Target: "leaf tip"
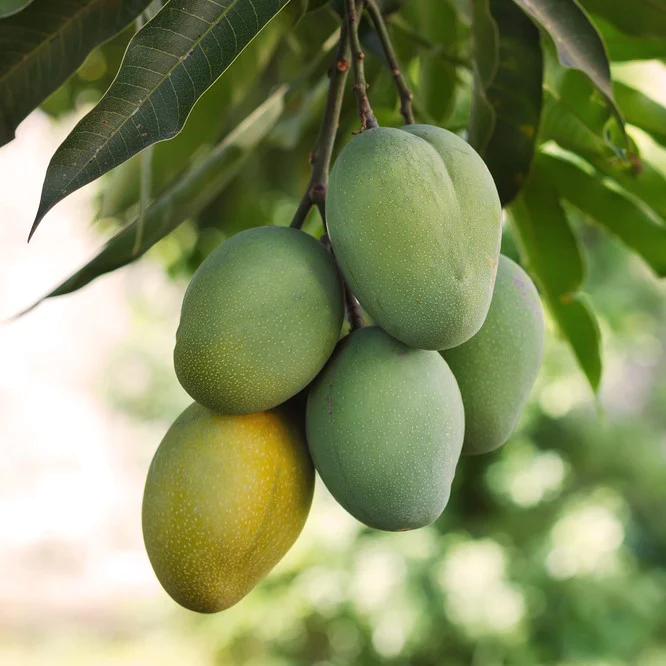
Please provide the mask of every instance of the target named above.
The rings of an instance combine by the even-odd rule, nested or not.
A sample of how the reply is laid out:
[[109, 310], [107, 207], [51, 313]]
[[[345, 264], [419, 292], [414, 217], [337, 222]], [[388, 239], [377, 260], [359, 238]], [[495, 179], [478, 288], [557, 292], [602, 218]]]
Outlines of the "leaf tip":
[[44, 208], [41, 203], [28, 235], [27, 242], [30, 242], [37, 229], [45, 215], [48, 211], [48, 209], [44, 210]]

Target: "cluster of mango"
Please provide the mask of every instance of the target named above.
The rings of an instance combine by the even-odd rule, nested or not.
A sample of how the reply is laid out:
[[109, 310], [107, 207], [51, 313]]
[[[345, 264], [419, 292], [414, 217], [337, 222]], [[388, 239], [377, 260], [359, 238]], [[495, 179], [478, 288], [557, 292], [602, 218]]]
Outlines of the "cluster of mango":
[[[196, 272], [185, 295], [174, 355], [177, 378], [195, 402], [174, 422], [157, 451], [148, 473], [143, 506], [144, 537], [150, 560], [161, 583], [177, 602], [199, 612], [217, 612], [237, 602], [280, 560], [300, 533], [311, 505], [315, 468], [334, 497], [347, 511], [371, 528], [396, 531], [415, 529], [433, 522], [445, 509], [460, 453], [480, 454], [497, 448], [509, 438], [537, 375], [542, 356], [544, 328], [542, 306], [533, 283], [520, 267], [500, 254], [501, 208], [495, 185], [483, 161], [465, 141], [444, 129], [412, 124], [402, 129], [376, 128], [364, 131], [343, 149], [332, 170], [325, 210], [333, 254], [310, 235], [293, 228], [259, 227], [235, 235], [212, 252]], [[375, 325], [357, 328], [341, 339], [345, 297], [341, 274]]]

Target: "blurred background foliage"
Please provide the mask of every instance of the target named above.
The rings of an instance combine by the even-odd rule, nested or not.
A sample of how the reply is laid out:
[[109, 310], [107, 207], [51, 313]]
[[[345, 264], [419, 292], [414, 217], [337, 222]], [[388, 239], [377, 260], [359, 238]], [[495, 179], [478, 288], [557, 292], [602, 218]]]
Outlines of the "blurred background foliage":
[[[45, 662], [112, 664], [180, 663], [222, 666], [327, 666], [388, 664], [418, 666], [663, 666], [666, 660], [666, 463], [666, 289], [640, 260], [569, 205], [566, 211], [584, 249], [586, 272], [583, 287], [600, 321], [606, 372], [597, 403], [552, 322], [543, 370], [516, 435], [497, 454], [461, 460], [449, 507], [434, 525], [410, 534], [387, 534], [368, 530], [347, 517], [319, 485], [308, 525], [297, 545], [271, 575], [237, 607], [216, 616], [197, 616], [177, 608], [163, 593], [149, 603], [125, 608], [120, 629], [92, 631], [84, 637], [59, 633], [43, 635], [36, 644]], [[152, 159], [153, 199], [164, 193], [188, 169], [200, 162], [282, 83], [288, 84], [283, 108], [248, 151], [236, 146], [225, 165], [224, 185], [170, 234], [147, 250], [147, 261], [157, 263], [180, 288], [213, 247], [241, 229], [264, 224], [289, 224], [309, 175], [308, 154], [315, 141], [326, 92], [325, 72], [335, 44], [336, 17], [326, 6], [305, 14], [306, 2], [294, 2], [252, 42], [231, 68], [200, 100], [179, 137], [155, 146]], [[412, 0], [389, 20], [405, 74], [414, 92], [419, 120], [463, 131], [470, 113], [472, 72], [469, 17], [466, 3]], [[169, 423], [186, 403], [171, 370], [170, 343], [177, 322], [146, 295], [132, 294], [131, 309], [137, 333], [110, 357], [101, 390], [108, 404], [135, 421]], [[601, 3], [588, 3], [609, 46], [615, 78], [665, 101], [666, 39], [638, 29], [624, 31]], [[92, 52], [77, 73], [42, 106], [56, 119], [96, 103], [113, 79], [134, 29], [129, 29]], [[97, 228], [108, 236], [137, 219], [142, 154], [102, 177], [97, 203]], [[382, 64], [374, 33], [363, 29], [372, 103], [381, 125], [401, 125], [393, 82]], [[666, 191], [658, 187], [666, 175], [666, 156], [658, 122], [649, 130], [629, 123], [631, 135], [659, 179], [648, 192], [651, 209], [666, 209]], [[545, 150], [570, 140], [552, 103], [543, 128]], [[353, 100], [349, 95], [343, 108], [338, 149], [359, 125]], [[587, 100], [590, 91], [573, 80], [549, 84], [571, 100]], [[518, 259], [517, 243], [507, 228], [502, 250]], [[313, 213], [304, 228], [319, 235], [320, 225]], [[602, 168], [601, 158], [593, 151], [586, 156]], [[156, 441], [142, 452], [148, 461]]]

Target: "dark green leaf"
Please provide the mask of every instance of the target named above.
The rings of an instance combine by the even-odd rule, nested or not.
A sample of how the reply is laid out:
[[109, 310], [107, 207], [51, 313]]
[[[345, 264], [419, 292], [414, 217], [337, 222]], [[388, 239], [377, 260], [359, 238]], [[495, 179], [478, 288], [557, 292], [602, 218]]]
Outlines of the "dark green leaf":
[[644, 259], [657, 274], [662, 277], [666, 276], [666, 226], [639, 205], [608, 185], [599, 175], [590, 173], [580, 168], [571, 162], [554, 156], [544, 155], [540, 157], [540, 165], [548, 175], [562, 197], [594, 222], [617, 237], [625, 244]]
[[323, 7], [327, 4], [329, 0], [307, 0], [307, 11], [309, 12], [314, 11]]
[[606, 0], [581, 0], [581, 4], [589, 11], [606, 19], [624, 33], [641, 37], [650, 36], [662, 38], [666, 38], [666, 3], [662, 0], [632, 0], [628, 1]]
[[196, 101], [233, 61], [266, 24], [289, 0], [178, 0], [169, 2], [131, 41], [118, 76], [102, 100], [74, 129], [53, 156], [47, 172], [38, 212], [31, 231], [33, 233], [44, 216], [54, 205], [77, 189], [94, 180], [152, 143], [173, 137], [180, 131]]
[[470, 143], [480, 152], [484, 151], [492, 136], [496, 121], [495, 112], [486, 95], [486, 91], [493, 81], [499, 62], [499, 33], [497, 25], [490, 12], [490, 0], [472, 0], [472, 33], [474, 57], [474, 79], [473, 98], [468, 133]]
[[[241, 54], [230, 69], [211, 86], [195, 105], [182, 131], [170, 141], [160, 142], [154, 146], [153, 169], [153, 192], [159, 193], [208, 149], [218, 142], [224, 131], [233, 127], [242, 116], [242, 105], [246, 111], [255, 107], [261, 98], [244, 103], [251, 89], [261, 94], [260, 77], [274, 57], [284, 28], [280, 20], [275, 20]], [[100, 208], [100, 217], [118, 217], [139, 201], [139, 169], [140, 153], [107, 174], [102, 187], [102, 204]], [[277, 19], [286, 19], [282, 14]]]
[[169, 190], [155, 200], [145, 211], [143, 231], [140, 246], [136, 249], [137, 221], [127, 226], [109, 241], [99, 254], [59, 286], [22, 313], [28, 312], [45, 299], [70, 293], [83, 287], [99, 276], [131, 263], [186, 220], [197, 215], [229, 184], [253, 150], [267, 135], [282, 114], [287, 86], [278, 90], [249, 116], [232, 132], [201, 162], [192, 166]]
[[560, 62], [564, 67], [581, 71], [589, 78], [604, 96], [621, 127], [624, 125], [621, 113], [614, 100], [609, 63], [604, 43], [598, 31], [587, 15], [574, 0], [513, 0], [521, 7], [533, 18], [534, 18], [554, 41]]
[[25, 9], [34, 0], [0, 0], [0, 19], [11, 16]]
[[27, 9], [8, 19], [0, 21], [0, 146], [11, 140], [19, 123], [78, 68], [91, 50], [123, 29], [149, 4], [150, 0], [35, 0]]
[[542, 157], [539, 156], [526, 186], [508, 209], [526, 265], [539, 285], [548, 307], [559, 330], [568, 343], [594, 391], [598, 390], [601, 374], [601, 365], [598, 328], [592, 312], [578, 294], [585, 275], [584, 265], [580, 247], [558, 197], [558, 193], [542, 165]]
[[[497, 64], [490, 79], [480, 75], [475, 78], [475, 86], [484, 85], [484, 91], [475, 90], [469, 133], [472, 143], [482, 155], [494, 178], [503, 205], [510, 203], [520, 190], [527, 177], [534, 155], [541, 113], [543, 68], [539, 31], [528, 17], [512, 3], [505, 0], [490, 0], [490, 11], [499, 35], [499, 46]], [[486, 123], [489, 117], [493, 117], [492, 127], [477, 128], [476, 123]], [[474, 145], [476, 138], [482, 136], [486, 139], [485, 144]], [[477, 52], [483, 41], [480, 34], [475, 40]], [[485, 107], [488, 102], [494, 112], [489, 116]], [[489, 67], [481, 62], [479, 66], [479, 72]], [[485, 108], [476, 110], [479, 103]]]
[[647, 132], [659, 143], [666, 147], [666, 108], [638, 90], [620, 82], [615, 82], [615, 89], [616, 98], [625, 116], [627, 122]]

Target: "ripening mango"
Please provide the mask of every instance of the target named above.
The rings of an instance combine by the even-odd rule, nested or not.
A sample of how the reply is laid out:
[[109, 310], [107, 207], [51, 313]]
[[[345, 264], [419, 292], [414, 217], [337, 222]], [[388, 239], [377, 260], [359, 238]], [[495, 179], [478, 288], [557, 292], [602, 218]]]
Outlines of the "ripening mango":
[[501, 205], [493, 179], [480, 156], [462, 139], [447, 130], [425, 125], [410, 125], [402, 129], [376, 128], [365, 131], [349, 142], [336, 161], [331, 174], [326, 207], [329, 234], [339, 266], [359, 301], [374, 321], [396, 339], [416, 348], [438, 350], [460, 345], [479, 330], [488, 312], [499, 254], [501, 229]]
[[453, 477], [463, 443], [464, 417], [462, 401], [455, 378], [439, 353], [411, 348], [392, 338], [378, 326], [358, 329], [342, 340], [332, 358], [311, 388], [306, 408], [306, 428], [308, 445], [318, 473], [333, 496], [349, 513], [370, 527], [392, 531], [415, 529], [433, 522], [443, 511], [448, 501]]
[[186, 608], [203, 613], [217, 612], [236, 604], [263, 578], [286, 553], [301, 532], [310, 508], [314, 484], [314, 471], [302, 430], [285, 409], [240, 416], [220, 415], [194, 403], [182, 413], [167, 432], [151, 463], [144, 492], [142, 517], [145, 546], [158, 579], [173, 599]]
[[322, 368], [332, 352], [339, 337], [344, 315], [343, 294], [339, 273], [331, 256], [315, 238], [296, 229], [280, 227], [259, 227], [239, 233], [223, 243], [210, 254], [195, 273], [184, 297], [174, 353], [174, 365], [180, 383], [196, 402], [221, 413], [242, 414], [267, 410], [283, 403], [307, 386]]
[[534, 283], [522, 268], [508, 258], [501, 255], [494, 292], [487, 318], [479, 332], [467, 342], [456, 348], [441, 352], [457, 379], [464, 403], [466, 424], [463, 454], [482, 454], [496, 449], [506, 442], [514, 429], [538, 374], [542, 359], [544, 340], [544, 322], [542, 305]]

